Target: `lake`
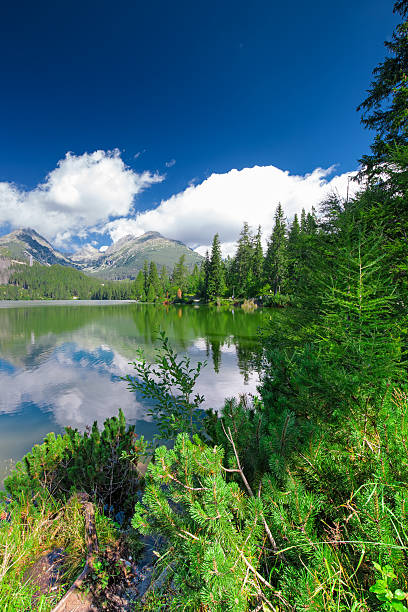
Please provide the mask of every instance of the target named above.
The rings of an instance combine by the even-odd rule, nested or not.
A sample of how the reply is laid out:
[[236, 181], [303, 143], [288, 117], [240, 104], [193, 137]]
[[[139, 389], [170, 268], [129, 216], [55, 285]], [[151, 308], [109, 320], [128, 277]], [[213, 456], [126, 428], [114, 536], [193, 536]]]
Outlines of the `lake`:
[[136, 424], [137, 432], [151, 438], [154, 433], [154, 425], [146, 414], [147, 404], [140, 396], [130, 392], [121, 377], [134, 371], [129, 363], [136, 358], [136, 348], [143, 348], [148, 360], [153, 362], [155, 330], [164, 329], [177, 353], [189, 354], [193, 364], [206, 360], [208, 364], [203, 370], [195, 389], [206, 398], [204, 407], [221, 408], [226, 397], [255, 392], [258, 381], [256, 358], [259, 345], [257, 331], [270, 317], [270, 311], [260, 310], [245, 313], [242, 309], [224, 310], [202, 306], [159, 306], [131, 303], [93, 302], [0, 302], [0, 482], [9, 469], [11, 462], [21, 458], [35, 443], [39, 443], [48, 432], [61, 433], [67, 425], [82, 430], [96, 420], [101, 424], [108, 417], [116, 414], [121, 407], [128, 422]]

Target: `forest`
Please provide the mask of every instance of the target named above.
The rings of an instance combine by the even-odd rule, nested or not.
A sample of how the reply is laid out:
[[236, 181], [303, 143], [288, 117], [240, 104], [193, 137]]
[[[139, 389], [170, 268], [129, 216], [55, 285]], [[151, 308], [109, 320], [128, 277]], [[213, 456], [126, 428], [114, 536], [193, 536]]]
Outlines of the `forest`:
[[[219, 234], [214, 235], [211, 251], [207, 253], [200, 268], [196, 265], [191, 273], [185, 263], [185, 257], [181, 256], [170, 275], [164, 265], [158, 272], [155, 262], [145, 262], [143, 270], [139, 271], [134, 281], [102, 281], [69, 267], [60, 265], [44, 266], [36, 263], [32, 266], [15, 266], [10, 276], [8, 285], [0, 285], [0, 299], [69, 299], [74, 297], [80, 299], [133, 299], [151, 303], [184, 298], [189, 299], [195, 298], [205, 302], [218, 302], [224, 298], [257, 298], [264, 305], [286, 305], [291, 303], [307, 283], [306, 276], [310, 273], [312, 252], [314, 245], [313, 237], [318, 233], [319, 226], [315, 209], [307, 213], [303, 209], [299, 220], [296, 214], [289, 225], [282, 207], [279, 203], [275, 213], [273, 230], [268, 240], [265, 254], [262, 245], [262, 228], [258, 227], [255, 236], [246, 222], [237, 241], [237, 249], [234, 257], [222, 258]], [[342, 206], [340, 197], [333, 193], [329, 201], [335, 206]]]
[[[277, 205], [274, 228], [265, 254], [262, 250], [260, 228], [254, 236], [246, 224], [239, 238], [236, 256], [223, 262], [217, 235], [202, 268], [188, 278], [180, 261], [171, 278], [174, 287], [214, 300], [221, 296], [286, 296], [301, 316], [261, 330], [260, 383], [256, 397], [227, 398], [221, 414], [201, 411], [203, 398], [193, 392], [202, 364], [193, 369], [187, 357], [177, 356], [163, 333], [158, 336], [157, 360], [151, 365], [140, 352], [135, 355], [134, 375], [125, 377], [130, 390], [152, 400], [151, 413], [160, 433], [151, 447], [124, 423], [123, 415], [107, 420], [101, 433], [95, 425], [84, 434], [68, 429], [64, 437], [51, 435], [20, 462], [5, 484], [9, 502], [3, 501], [3, 512], [22, 517], [0, 529], [0, 546], [25, 548], [27, 520], [35, 528], [44, 520], [46, 525], [38, 539], [42, 547], [58, 542], [69, 551], [71, 582], [83, 563], [85, 548], [77, 534], [74, 545], [62, 522], [77, 524], [80, 503], [72, 501], [72, 492], [86, 492], [96, 508], [98, 536], [104, 547], [90, 572], [89, 587], [106, 609], [116, 610], [111, 590], [124, 586], [126, 571], [113, 554], [114, 546], [138, 555], [139, 535], [162, 535], [155, 551], [157, 580], [142, 599], [133, 603], [133, 610], [260, 611], [408, 611], [408, 425], [407, 345], [408, 316], [408, 2], [401, 0], [394, 9], [401, 20], [387, 46], [387, 56], [374, 71], [367, 97], [359, 106], [363, 125], [375, 132], [371, 152], [360, 159], [359, 193], [347, 200], [334, 193], [287, 226], [282, 207]], [[167, 279], [148, 267], [133, 282], [137, 297], [167, 291]], [[0, 582], [0, 602], [10, 602], [9, 588], [21, 594], [22, 610], [33, 594], [23, 588], [11, 560], [7, 582]], [[152, 457], [145, 475], [137, 471], [147, 454]], [[116, 523], [119, 510], [122, 514], [122, 527]], [[24, 503], [35, 496], [36, 505]], [[50, 515], [59, 517], [49, 525]]]

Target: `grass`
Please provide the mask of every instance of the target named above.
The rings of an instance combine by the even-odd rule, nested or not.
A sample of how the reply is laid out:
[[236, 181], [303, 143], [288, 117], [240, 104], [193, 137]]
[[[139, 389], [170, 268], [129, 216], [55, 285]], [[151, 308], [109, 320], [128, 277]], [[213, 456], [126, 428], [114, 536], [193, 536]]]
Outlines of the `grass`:
[[[34, 609], [40, 612], [50, 611], [56, 604], [81, 570], [85, 560], [84, 521], [81, 505], [77, 497], [73, 496], [66, 504], [58, 503], [51, 499], [35, 501], [23, 499], [3, 502], [0, 506], [0, 609], [4, 612], [14, 612]], [[41, 556], [56, 548], [63, 549], [65, 556], [60, 584], [52, 591], [46, 594], [39, 594], [37, 585], [29, 577], [29, 570]], [[101, 546], [106, 546], [114, 542], [117, 536], [116, 529], [111, 520], [96, 511], [96, 529]]]

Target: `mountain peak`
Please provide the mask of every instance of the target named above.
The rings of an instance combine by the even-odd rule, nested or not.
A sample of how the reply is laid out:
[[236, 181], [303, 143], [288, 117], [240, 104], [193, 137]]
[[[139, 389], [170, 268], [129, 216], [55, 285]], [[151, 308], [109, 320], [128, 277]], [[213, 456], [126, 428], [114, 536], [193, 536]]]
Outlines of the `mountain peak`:
[[163, 238], [163, 236], [157, 231], [149, 231], [147, 232], [146, 232], [142, 235], [138, 237], [140, 238]]
[[201, 263], [202, 257], [190, 249], [182, 242], [168, 238], [156, 231], [148, 231], [140, 236], [130, 235], [125, 235], [109, 247], [98, 260], [83, 268], [101, 278], [112, 279], [135, 278], [139, 270], [143, 269], [144, 262], [154, 261], [159, 268], [163, 266], [170, 272], [183, 254], [185, 258], [185, 265], [192, 270], [194, 266]]
[[69, 259], [59, 252], [42, 236], [35, 230], [31, 228], [19, 228], [6, 235], [0, 237], [0, 254], [12, 259], [25, 261], [30, 256], [37, 262], [46, 265], [58, 264], [67, 265], [73, 265]]

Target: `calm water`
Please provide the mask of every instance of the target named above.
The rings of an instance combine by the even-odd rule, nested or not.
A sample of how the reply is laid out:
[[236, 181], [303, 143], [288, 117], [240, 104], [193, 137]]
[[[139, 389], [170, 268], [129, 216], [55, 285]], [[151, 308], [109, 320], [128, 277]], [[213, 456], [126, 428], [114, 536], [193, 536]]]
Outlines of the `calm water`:
[[101, 423], [122, 408], [129, 423], [136, 423], [139, 434], [151, 436], [155, 428], [146, 415], [146, 402], [130, 391], [120, 377], [133, 372], [130, 362], [135, 359], [137, 347], [143, 348], [148, 359], [153, 360], [154, 353], [153, 338], [158, 327], [165, 330], [178, 353], [188, 353], [193, 362], [207, 360], [208, 366], [203, 370], [196, 389], [206, 397], [206, 407], [221, 408], [225, 397], [255, 391], [258, 379], [255, 364], [258, 343], [257, 330], [269, 316], [270, 311], [245, 312], [240, 309], [219, 312], [212, 308], [188, 306], [168, 308], [126, 303], [42, 303], [0, 302], [0, 481], [12, 460], [19, 459], [49, 431], [60, 432], [68, 425], [82, 429], [95, 420]]

